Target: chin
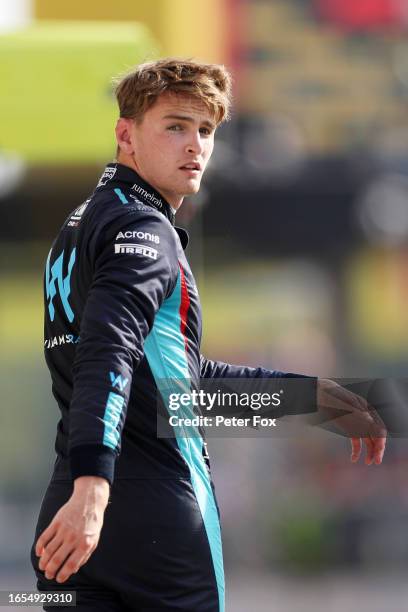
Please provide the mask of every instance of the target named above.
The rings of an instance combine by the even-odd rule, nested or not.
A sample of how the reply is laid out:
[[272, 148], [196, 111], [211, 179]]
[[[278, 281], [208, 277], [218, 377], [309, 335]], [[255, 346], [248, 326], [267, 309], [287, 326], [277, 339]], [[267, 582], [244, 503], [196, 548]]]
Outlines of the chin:
[[193, 195], [197, 193], [199, 191], [200, 187], [200, 182], [194, 182], [196, 183], [192, 183], [186, 186], [184, 193], [186, 196], [189, 195]]

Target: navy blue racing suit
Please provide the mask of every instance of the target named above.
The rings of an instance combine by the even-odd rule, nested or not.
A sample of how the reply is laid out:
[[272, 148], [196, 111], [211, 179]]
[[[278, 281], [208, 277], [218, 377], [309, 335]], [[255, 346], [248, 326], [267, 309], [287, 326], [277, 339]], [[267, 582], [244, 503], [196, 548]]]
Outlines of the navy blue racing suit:
[[[161, 381], [209, 378], [271, 378], [285, 375], [281, 372], [237, 366], [207, 360], [200, 354], [201, 332], [201, 311], [197, 287], [183, 251], [189, 238], [184, 230], [174, 226], [174, 212], [164, 198], [132, 169], [116, 162], [108, 164], [93, 194], [66, 219], [48, 255], [44, 281], [45, 303], [45, 358], [51, 374], [53, 394], [61, 412], [55, 445], [57, 457], [52, 477], [41, 508], [31, 554], [40, 590], [77, 590], [79, 610], [175, 610], [193, 612], [224, 612], [224, 579], [219, 514], [212, 482], [204, 437], [157, 437], [158, 390], [162, 392]], [[63, 585], [46, 579], [33, 552], [36, 540], [72, 492], [73, 480], [84, 475], [104, 476], [111, 484], [111, 492], [98, 547], [85, 565]]]

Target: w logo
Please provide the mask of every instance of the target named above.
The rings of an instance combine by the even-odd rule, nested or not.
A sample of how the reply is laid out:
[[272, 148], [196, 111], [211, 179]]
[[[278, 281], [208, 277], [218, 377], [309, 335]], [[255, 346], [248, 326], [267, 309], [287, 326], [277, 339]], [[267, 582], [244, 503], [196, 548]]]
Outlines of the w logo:
[[128, 382], [128, 378], [124, 378], [120, 375], [115, 375], [115, 373], [111, 371], [109, 374], [110, 374], [110, 380], [113, 387], [117, 387], [122, 391], [125, 389]]
[[74, 313], [69, 303], [68, 299], [71, 291], [70, 282], [72, 269], [75, 262], [76, 250], [74, 247], [69, 258], [67, 275], [64, 278], [63, 273], [64, 250], [63, 250], [50, 269], [50, 265], [51, 249], [47, 259], [46, 268], [46, 294], [48, 301], [48, 308], [51, 321], [54, 321], [55, 313], [55, 308], [53, 302], [55, 296], [58, 292], [66, 315], [71, 323], [74, 319]]

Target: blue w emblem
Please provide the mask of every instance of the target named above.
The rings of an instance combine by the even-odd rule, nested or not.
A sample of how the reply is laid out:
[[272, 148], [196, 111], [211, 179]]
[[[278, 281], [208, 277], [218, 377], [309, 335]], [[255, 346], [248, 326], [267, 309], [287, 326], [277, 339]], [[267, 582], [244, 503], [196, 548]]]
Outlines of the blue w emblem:
[[128, 381], [128, 378], [125, 378], [120, 375], [116, 375], [112, 370], [109, 374], [110, 376], [110, 380], [113, 387], [117, 387], [122, 391], [124, 390], [127, 385]]
[[[50, 270], [50, 265], [51, 249], [47, 259], [46, 268], [46, 294], [48, 301], [48, 308], [51, 321], [53, 321], [55, 316], [55, 309], [53, 301], [58, 291], [66, 316], [71, 323], [74, 319], [74, 313], [69, 303], [68, 299], [71, 291], [70, 282], [72, 269], [75, 262], [76, 250], [74, 247], [69, 258], [67, 275], [63, 278], [63, 271], [64, 249], [55, 261]], [[58, 285], [56, 288], [56, 282]]]

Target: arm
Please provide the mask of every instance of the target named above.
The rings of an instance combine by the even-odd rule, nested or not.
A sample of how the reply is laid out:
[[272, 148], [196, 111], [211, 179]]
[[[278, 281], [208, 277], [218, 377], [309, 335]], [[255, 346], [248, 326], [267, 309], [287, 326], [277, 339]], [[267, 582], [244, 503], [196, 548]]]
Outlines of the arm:
[[[176, 283], [178, 271], [175, 236], [171, 226], [155, 212], [135, 215], [129, 214], [130, 220], [125, 224], [121, 221], [114, 223], [101, 237], [96, 249], [93, 279], [87, 298], [81, 322], [80, 337], [73, 366], [73, 379], [74, 387], [69, 416], [69, 455], [71, 471], [73, 479], [86, 475], [100, 476], [112, 483], [115, 463], [121, 449], [121, 436], [126, 416], [133, 372], [143, 357], [144, 340], [152, 328], [156, 313], [166, 297], [170, 295]], [[114, 244], [135, 243], [133, 238], [116, 238], [120, 231], [122, 236], [143, 235], [158, 236], [159, 243], [153, 243], [147, 239], [137, 239], [137, 243], [149, 249], [153, 247], [158, 255], [154, 258], [142, 252], [116, 252]]]
[[[129, 214], [109, 226], [99, 238], [94, 250], [92, 283], [89, 290], [81, 320], [80, 337], [73, 366], [73, 393], [69, 415], [69, 457], [74, 486], [71, 498], [62, 506], [36, 542], [36, 554], [41, 557], [38, 565], [49, 579], [56, 577], [57, 582], [64, 582], [87, 561], [97, 545], [109, 494], [109, 486], [113, 480], [115, 461], [120, 452], [121, 435], [125, 421], [133, 371], [143, 357], [143, 343], [153, 325], [155, 314], [164, 300], [172, 291], [177, 278], [178, 269], [176, 255], [175, 237], [170, 225], [154, 213]], [[142, 252], [130, 253], [116, 252], [115, 239], [119, 231], [139, 232], [160, 237], [157, 244], [137, 239], [148, 248], [154, 246], [158, 257], [150, 257]], [[118, 242], [127, 242], [121, 238]]]
[[261, 367], [253, 367], [229, 364], [219, 361], [212, 361], [200, 355], [200, 371], [202, 379], [238, 379], [249, 381], [246, 391], [252, 392], [265, 391], [272, 393], [284, 390], [284, 399], [279, 412], [274, 408], [274, 417], [292, 414], [301, 414], [316, 411], [317, 378], [289, 372], [284, 372], [277, 370], [271, 370]]
[[295, 375], [288, 374], [275, 370], [270, 370], [260, 367], [255, 368], [251, 367], [229, 364], [219, 361], [215, 361], [208, 359], [201, 355], [200, 360], [201, 378], [274, 378]]
[[335, 431], [340, 432], [350, 438], [352, 451], [351, 460], [354, 464], [359, 460], [364, 442], [366, 450], [365, 465], [381, 464], [385, 450], [387, 433], [383, 422], [375, 410], [369, 406], [366, 400], [359, 395], [349, 391], [329, 379], [318, 379], [297, 374], [265, 369], [261, 367], [255, 368], [244, 366], [238, 366], [209, 360], [201, 356], [201, 377], [206, 379], [211, 378], [216, 379], [231, 378], [248, 379], [252, 381], [250, 389], [255, 392], [253, 384], [254, 379], [274, 379], [278, 385], [275, 390], [282, 386], [285, 390], [285, 400], [279, 413], [274, 412], [275, 416], [295, 415], [315, 412], [313, 424], [329, 429], [328, 422]]

